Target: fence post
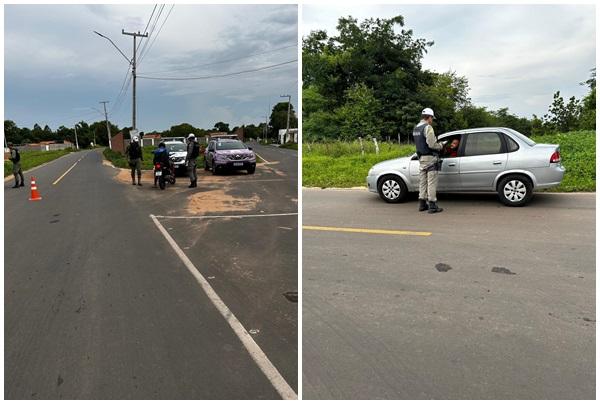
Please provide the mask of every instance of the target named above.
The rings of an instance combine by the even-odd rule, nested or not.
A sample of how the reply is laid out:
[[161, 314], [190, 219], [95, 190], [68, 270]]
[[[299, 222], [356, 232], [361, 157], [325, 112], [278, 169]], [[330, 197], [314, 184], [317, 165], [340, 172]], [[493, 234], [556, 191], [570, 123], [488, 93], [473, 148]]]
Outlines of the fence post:
[[398, 143], [400, 146], [401, 141], [400, 137], [400, 133], [399, 132], [397, 136], [398, 138]]
[[361, 149], [361, 155], [364, 156], [364, 149], [362, 139], [363, 138], [359, 136], [359, 141]]
[[374, 137], [372, 138], [375, 145], [375, 149], [377, 156], [379, 153], [379, 146], [377, 142], [377, 139]]

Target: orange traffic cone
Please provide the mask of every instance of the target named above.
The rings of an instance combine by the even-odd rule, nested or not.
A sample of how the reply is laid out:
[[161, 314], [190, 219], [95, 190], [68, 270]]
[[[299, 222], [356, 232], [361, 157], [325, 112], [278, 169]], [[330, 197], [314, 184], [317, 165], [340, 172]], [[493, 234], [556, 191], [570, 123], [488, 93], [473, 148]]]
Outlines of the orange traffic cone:
[[37, 189], [36, 181], [34, 177], [31, 177], [31, 197], [28, 199], [31, 201], [38, 201], [42, 199], [42, 198]]

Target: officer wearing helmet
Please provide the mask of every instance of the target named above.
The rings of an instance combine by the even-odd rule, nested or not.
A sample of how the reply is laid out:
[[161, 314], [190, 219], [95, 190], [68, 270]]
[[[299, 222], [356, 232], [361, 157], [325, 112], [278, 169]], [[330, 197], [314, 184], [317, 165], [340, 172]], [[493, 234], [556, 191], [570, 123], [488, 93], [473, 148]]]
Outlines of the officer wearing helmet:
[[127, 147], [125, 153], [128, 158], [129, 165], [131, 170], [132, 185], [136, 185], [135, 179], [135, 175], [137, 172], [137, 185], [141, 187], [141, 161], [143, 161], [142, 149], [139, 143], [139, 136], [135, 135], [130, 143]]
[[424, 108], [421, 114], [421, 121], [414, 127], [413, 134], [419, 160], [419, 211], [423, 211], [428, 210], [429, 213], [438, 213], [444, 209], [438, 207], [436, 198], [438, 179], [438, 172], [440, 168], [439, 152], [443, 149], [444, 143], [438, 142], [433, 129], [431, 126], [434, 118], [434, 111], [430, 108]]
[[190, 180], [190, 184], [187, 188], [193, 188], [197, 187], [196, 161], [196, 160], [199, 155], [199, 146], [193, 133], [190, 133], [187, 138], [187, 152], [185, 162]]

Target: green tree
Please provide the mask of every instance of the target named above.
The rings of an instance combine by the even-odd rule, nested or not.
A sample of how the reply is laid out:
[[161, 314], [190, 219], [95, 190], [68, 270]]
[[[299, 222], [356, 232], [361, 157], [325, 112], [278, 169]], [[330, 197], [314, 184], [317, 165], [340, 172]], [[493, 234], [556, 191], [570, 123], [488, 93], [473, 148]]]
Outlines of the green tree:
[[196, 136], [200, 136], [199, 130], [190, 124], [186, 123], [180, 123], [182, 124], [171, 126], [171, 127], [169, 131], [171, 137], [187, 137], [190, 133], [194, 133]]
[[219, 132], [225, 132], [229, 133], [230, 131], [229, 124], [220, 121], [214, 124], [213, 130], [215, 130]]
[[586, 85], [590, 88], [590, 92], [582, 99], [582, 110], [579, 125], [580, 129], [591, 129], [595, 130], [596, 126], [596, 70], [595, 68], [591, 70], [591, 74], [590, 78], [586, 81], [579, 84]]
[[549, 107], [548, 113], [543, 116], [543, 122], [546, 130], [552, 132], [566, 132], [577, 128], [581, 112], [581, 104], [574, 96], [570, 98], [568, 103], [566, 103], [558, 90], [554, 95], [552, 104]]
[[381, 106], [379, 102], [375, 97], [373, 91], [364, 84], [358, 84], [346, 91], [345, 97], [346, 103], [335, 111], [340, 121], [340, 129], [341, 137], [348, 140], [360, 137], [372, 137], [381, 138], [382, 129], [381, 112]]
[[4, 131], [6, 138], [7, 142], [15, 144], [20, 144], [23, 139], [20, 131], [18, 127], [14, 121], [10, 120], [4, 120]]
[[[271, 130], [270, 135], [273, 137], [277, 137], [280, 129], [286, 129], [287, 121], [288, 102], [280, 102], [273, 107], [270, 118], [269, 125]], [[298, 121], [293, 105], [290, 105], [290, 128], [298, 128]]]
[[[325, 31], [313, 31], [303, 41], [303, 87], [319, 93], [325, 101], [319, 111], [330, 111], [340, 107], [346, 102], [347, 91], [362, 84], [371, 89], [375, 98], [386, 108], [381, 109], [380, 124], [381, 136], [396, 136], [399, 130], [404, 131], [404, 126], [399, 124], [402, 108], [407, 105], [415, 106], [421, 102], [418, 92], [419, 86], [433, 85], [434, 75], [421, 69], [421, 60], [427, 48], [434, 43], [421, 39], [414, 39], [412, 31], [403, 29], [404, 21], [402, 15], [388, 19], [367, 19], [360, 23], [352, 17], [340, 18], [337, 25], [338, 35], [330, 37]], [[417, 123], [419, 111], [417, 107], [412, 118], [412, 126]], [[309, 112], [303, 117], [308, 120], [314, 111], [309, 105]], [[319, 98], [311, 95], [310, 99], [318, 102]], [[305, 128], [304, 135], [312, 136]]]

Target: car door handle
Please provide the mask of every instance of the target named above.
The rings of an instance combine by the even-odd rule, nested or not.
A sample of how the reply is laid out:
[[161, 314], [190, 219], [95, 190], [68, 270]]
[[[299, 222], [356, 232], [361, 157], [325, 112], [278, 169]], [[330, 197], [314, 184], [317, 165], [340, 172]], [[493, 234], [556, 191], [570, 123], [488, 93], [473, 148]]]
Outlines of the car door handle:
[[456, 166], [456, 163], [448, 163], [448, 166]]
[[493, 165], [499, 165], [503, 163], [500, 161], [495, 161], [494, 160]]

